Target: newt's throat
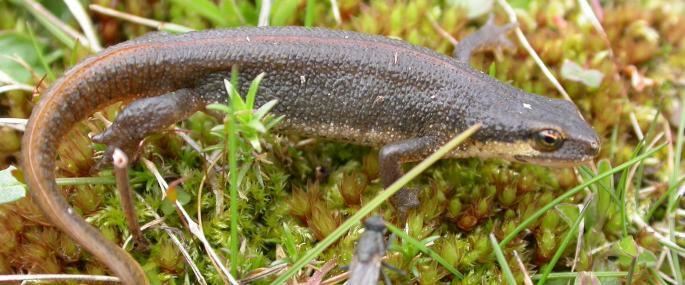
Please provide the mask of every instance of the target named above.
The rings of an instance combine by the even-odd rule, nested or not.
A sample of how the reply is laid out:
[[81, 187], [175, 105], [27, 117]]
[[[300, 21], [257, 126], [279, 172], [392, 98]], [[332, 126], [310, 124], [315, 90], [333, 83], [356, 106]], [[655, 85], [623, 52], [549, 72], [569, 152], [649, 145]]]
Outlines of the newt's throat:
[[449, 154], [449, 157], [460, 158], [476, 157], [483, 158], [498, 158], [516, 162], [529, 163], [547, 166], [560, 167], [568, 167], [584, 163], [594, 158], [594, 155], [572, 154], [565, 154], [562, 150], [550, 152], [544, 152], [537, 150], [532, 146], [532, 142], [528, 140], [517, 140], [509, 142], [503, 141], [484, 141], [486, 142], [475, 141], [465, 144], [456, 150]]

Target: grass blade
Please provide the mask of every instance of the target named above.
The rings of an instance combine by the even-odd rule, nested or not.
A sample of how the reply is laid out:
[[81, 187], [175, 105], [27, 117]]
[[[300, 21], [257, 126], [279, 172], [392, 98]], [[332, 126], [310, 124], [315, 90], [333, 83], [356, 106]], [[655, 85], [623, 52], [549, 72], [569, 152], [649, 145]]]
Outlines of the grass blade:
[[81, 3], [76, 0], [64, 0], [64, 2], [67, 6], [72, 14], [79, 24], [84, 33], [89, 45], [93, 51], [97, 52], [102, 50], [102, 47], [98, 39], [92, 22]]
[[548, 278], [549, 275], [556, 264], [565, 250], [571, 240], [576, 234], [576, 232], [582, 220], [584, 219], [585, 213], [592, 199], [588, 199], [571, 228], [568, 231], [552, 258], [544, 267], [541, 277], [536, 284], [540, 285], [544, 284]]
[[31, 39], [32, 43], [33, 46], [37, 56], [40, 63], [43, 67], [44, 68], [49, 80], [54, 82], [56, 78], [49, 65], [46, 61], [42, 50], [39, 48], [37, 40], [33, 31], [33, 30], [30, 25], [27, 25], [27, 30]]
[[259, 16], [258, 21], [258, 26], [262, 27], [265, 26], [269, 26], [269, 22], [271, 14], [271, 7], [272, 5], [271, 0], [262, 0], [260, 4], [261, 4]]
[[610, 171], [600, 174], [589, 180], [573, 188], [560, 196], [537, 211], [519, 225], [500, 242], [500, 246], [503, 247], [510, 242], [522, 231], [540, 217], [555, 206], [583, 190], [586, 187], [608, 176], [623, 170], [643, 160], [663, 148], [667, 144], [662, 144], [614, 168]]
[[437, 253], [426, 246], [421, 242], [415, 239], [400, 229], [394, 226], [393, 224], [386, 222], [386, 227], [393, 233], [402, 239], [408, 242], [423, 252], [427, 254], [436, 261], [444, 267], [454, 275], [460, 280], [464, 278], [463, 274], [461, 273], [448, 262], [444, 259]]
[[312, 27], [313, 25], [315, 13], [315, 7], [316, 1], [314, 0], [307, 0], [305, 20], [304, 26], [307, 27]]
[[490, 233], [489, 238], [492, 247], [497, 260], [503, 272], [503, 274], [509, 285], [515, 285], [516, 281], [510, 268], [500, 246], [499, 246], [496, 238], [493, 233]]
[[19, 1], [15, 0], [12, 1], [24, 6], [36, 19], [39, 22], [56, 38], [68, 47], [73, 48], [78, 44], [85, 46], [95, 53], [97, 50], [90, 46], [88, 40], [81, 34], [69, 26], [51, 13], [35, 0], [29, 0]]
[[[617, 279], [626, 277], [629, 273], [622, 271], [617, 272], [593, 272], [593, 275], [598, 278], [615, 278]], [[557, 273], [553, 273], [549, 274], [548, 279], [575, 279], [583, 272], [561, 272]], [[541, 274], [537, 274], [532, 276], [533, 279], [537, 279], [541, 278]]]
[[226, 20], [224, 16], [220, 11], [219, 7], [211, 1], [207, 0], [172, 0], [172, 1], [189, 9], [205, 17], [214, 23], [214, 25], [221, 26], [226, 26]]
[[123, 12], [113, 9], [94, 4], [89, 5], [89, 7], [92, 11], [134, 23], [150, 27], [158, 30], [163, 31], [174, 33], [184, 33], [194, 31], [194, 29], [180, 25], [172, 23], [158, 21], [146, 18]]
[[237, 276], [239, 252], [238, 227], [239, 214], [238, 211], [238, 177], [237, 154], [237, 140], [236, 135], [237, 131], [232, 113], [226, 116], [226, 133], [228, 137], [228, 152], [227, 152], [229, 163], [229, 178], [230, 182], [229, 186], [230, 196], [230, 215], [231, 219], [230, 224], [230, 248], [231, 252], [230, 269], [232, 275]]
[[[677, 131], [673, 170], [669, 180], [669, 188], [678, 182], [679, 178], [684, 139], [685, 119], [685, 108], [681, 109], [679, 124]], [[680, 198], [679, 191], [672, 191], [669, 196], [668, 200], [667, 213], [666, 215], [669, 229], [669, 237], [675, 244], [676, 240], [675, 212]], [[680, 268], [680, 264], [678, 252], [671, 248], [671, 253], [673, 257], [673, 268]], [[682, 273], [680, 270], [673, 270], [674, 278], [677, 284], [683, 284]], [[681, 95], [681, 104], [685, 103], [685, 95]]]

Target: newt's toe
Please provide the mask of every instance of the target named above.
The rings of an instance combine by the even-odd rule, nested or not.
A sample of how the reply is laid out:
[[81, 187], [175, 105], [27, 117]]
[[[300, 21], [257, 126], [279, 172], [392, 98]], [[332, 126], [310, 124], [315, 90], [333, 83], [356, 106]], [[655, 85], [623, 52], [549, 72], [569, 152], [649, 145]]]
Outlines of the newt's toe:
[[397, 211], [400, 218], [400, 220], [404, 220], [410, 210], [418, 208], [420, 205], [419, 194], [418, 189], [410, 188], [403, 188], [390, 198], [390, 201]]

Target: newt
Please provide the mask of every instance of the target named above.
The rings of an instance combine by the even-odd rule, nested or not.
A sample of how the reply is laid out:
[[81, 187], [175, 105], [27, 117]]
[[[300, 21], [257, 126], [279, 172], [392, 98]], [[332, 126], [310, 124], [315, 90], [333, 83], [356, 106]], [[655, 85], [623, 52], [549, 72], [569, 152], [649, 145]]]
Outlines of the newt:
[[[301, 27], [257, 27], [200, 31], [177, 35], [155, 33], [110, 47], [72, 67], [46, 91], [32, 113], [22, 143], [22, 160], [25, 177], [34, 201], [50, 221], [91, 253], [125, 284], [148, 284], [143, 269], [127, 252], [103, 237], [100, 232], [77, 215], [59, 192], [55, 181], [56, 151], [62, 137], [73, 127], [99, 109], [120, 101], [132, 101], [105, 132], [94, 137], [94, 141], [122, 149], [132, 158], [138, 144], [147, 134], [164, 128], [204, 108], [209, 103], [225, 101], [226, 95], [223, 80], [230, 77], [232, 66], [239, 66], [239, 88], [245, 91], [251, 80], [261, 73], [266, 74], [260, 86], [256, 106], [277, 98], [272, 113], [285, 116], [277, 131], [378, 147], [381, 182], [387, 186], [403, 174], [400, 164], [421, 160], [458, 133], [477, 123], [483, 124], [481, 129], [464, 144], [451, 153], [449, 157], [501, 158], [520, 162], [559, 166], [568, 166], [592, 160], [599, 152], [599, 139], [572, 102], [530, 94], [494, 79], [470, 67], [468, 61], [472, 52], [484, 46], [503, 42], [507, 28], [489, 24], [463, 41], [455, 48], [455, 58], [398, 40], [353, 32]], [[395, 201], [397, 205], [413, 206], [412, 190], [404, 190], [405, 194]]]

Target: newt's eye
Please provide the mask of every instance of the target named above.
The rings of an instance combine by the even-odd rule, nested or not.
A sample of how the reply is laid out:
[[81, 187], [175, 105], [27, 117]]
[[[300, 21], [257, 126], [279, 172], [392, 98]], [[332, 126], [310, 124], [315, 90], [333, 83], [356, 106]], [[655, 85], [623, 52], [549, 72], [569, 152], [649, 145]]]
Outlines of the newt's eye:
[[553, 129], [545, 129], [537, 132], [534, 136], [534, 143], [533, 147], [540, 151], [548, 152], [556, 150], [560, 148], [563, 143], [564, 139], [561, 133]]

